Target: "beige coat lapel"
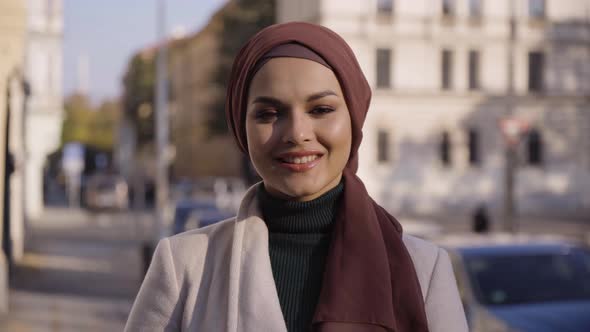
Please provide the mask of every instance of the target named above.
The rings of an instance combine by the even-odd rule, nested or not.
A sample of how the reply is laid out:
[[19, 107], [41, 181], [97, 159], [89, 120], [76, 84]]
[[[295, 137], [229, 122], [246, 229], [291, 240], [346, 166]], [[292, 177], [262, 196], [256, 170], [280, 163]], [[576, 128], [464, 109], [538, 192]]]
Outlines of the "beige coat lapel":
[[246, 194], [239, 209], [235, 226], [230, 265], [228, 313], [228, 331], [267, 331], [278, 332], [287, 331], [276, 289], [270, 261], [268, 242], [268, 230], [261, 216], [256, 197], [256, 186], [253, 186]]

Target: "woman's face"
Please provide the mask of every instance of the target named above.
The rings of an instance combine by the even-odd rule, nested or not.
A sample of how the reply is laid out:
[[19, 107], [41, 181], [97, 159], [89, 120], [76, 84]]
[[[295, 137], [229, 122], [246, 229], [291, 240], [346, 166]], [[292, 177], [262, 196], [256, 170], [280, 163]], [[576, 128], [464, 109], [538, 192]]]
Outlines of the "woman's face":
[[269, 60], [255, 75], [249, 88], [246, 121], [246, 130], [249, 153], [254, 167], [262, 178], [267, 191], [275, 196], [300, 201], [313, 200], [337, 185], [340, 181], [343, 170], [349, 158], [351, 146], [351, 118], [339, 83], [333, 72], [325, 66], [310, 60], [295, 58], [282, 57]]

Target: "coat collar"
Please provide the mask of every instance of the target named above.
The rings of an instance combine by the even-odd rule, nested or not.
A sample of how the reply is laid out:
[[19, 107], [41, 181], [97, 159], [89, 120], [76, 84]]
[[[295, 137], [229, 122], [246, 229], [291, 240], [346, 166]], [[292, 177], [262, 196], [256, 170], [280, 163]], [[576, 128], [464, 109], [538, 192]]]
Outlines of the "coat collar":
[[[267, 331], [286, 332], [287, 328], [281, 308], [271, 267], [268, 240], [268, 229], [262, 217], [262, 213], [256, 198], [256, 189], [262, 183], [257, 183], [246, 192], [237, 214], [234, 232], [230, 262], [228, 326], [228, 331]], [[326, 322], [316, 326], [317, 331], [322, 332], [346, 331], [381, 332], [386, 330], [383, 326], [372, 324], [337, 322]]]
[[271, 267], [268, 242], [268, 230], [262, 216], [256, 197], [258, 183], [249, 189], [242, 200], [236, 219], [230, 259], [229, 294], [228, 302], [229, 306], [228, 331], [269, 331], [286, 332], [287, 328], [282, 312]]

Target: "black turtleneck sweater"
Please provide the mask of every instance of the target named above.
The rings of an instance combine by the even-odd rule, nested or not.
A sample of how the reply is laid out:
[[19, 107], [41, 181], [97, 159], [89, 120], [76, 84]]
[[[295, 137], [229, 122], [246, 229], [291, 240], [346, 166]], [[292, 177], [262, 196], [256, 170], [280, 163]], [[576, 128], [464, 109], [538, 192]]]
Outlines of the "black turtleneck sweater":
[[272, 270], [283, 314], [289, 332], [309, 331], [321, 289], [324, 269], [330, 243], [331, 232], [337, 205], [344, 187], [342, 181], [339, 185], [314, 200], [305, 202], [288, 201], [271, 196], [261, 184], [257, 193], [264, 219], [269, 230], [269, 247]]

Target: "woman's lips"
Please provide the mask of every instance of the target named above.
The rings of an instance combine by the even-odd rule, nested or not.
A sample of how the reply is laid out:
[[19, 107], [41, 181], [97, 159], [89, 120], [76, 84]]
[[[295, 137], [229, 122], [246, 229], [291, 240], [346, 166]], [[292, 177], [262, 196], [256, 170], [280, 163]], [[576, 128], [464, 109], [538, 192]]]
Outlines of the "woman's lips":
[[320, 156], [319, 156], [313, 160], [307, 162], [295, 163], [291, 163], [284, 160], [279, 159], [278, 162], [280, 166], [294, 172], [304, 172], [309, 170], [316, 166], [320, 161], [322, 157]]

